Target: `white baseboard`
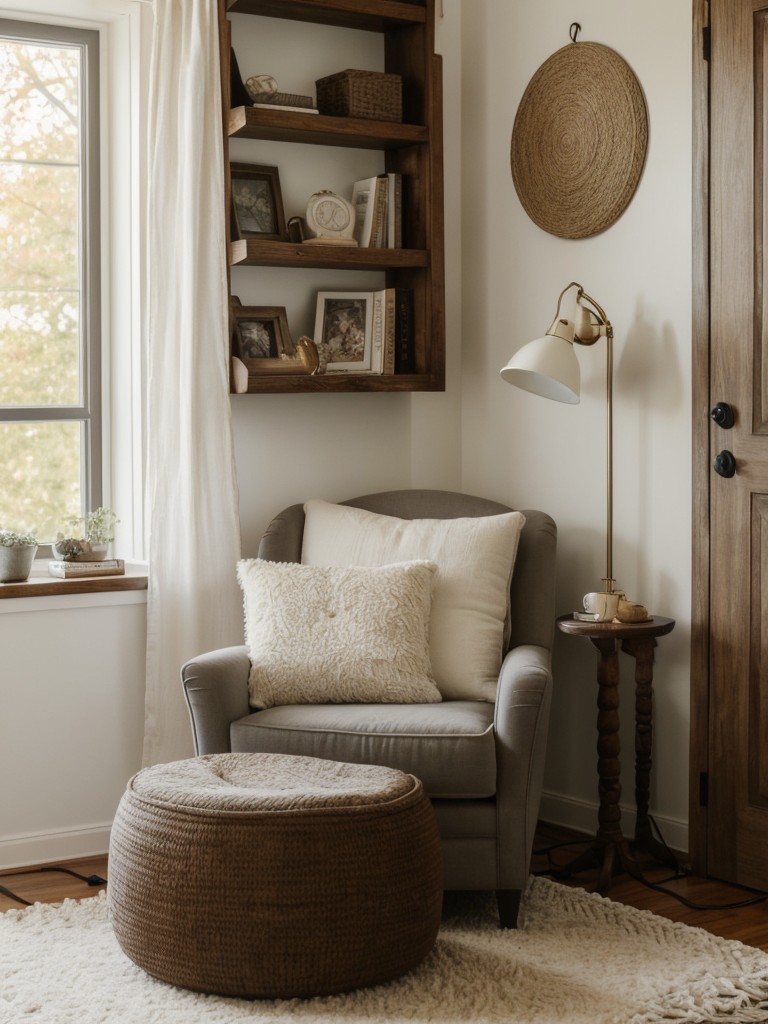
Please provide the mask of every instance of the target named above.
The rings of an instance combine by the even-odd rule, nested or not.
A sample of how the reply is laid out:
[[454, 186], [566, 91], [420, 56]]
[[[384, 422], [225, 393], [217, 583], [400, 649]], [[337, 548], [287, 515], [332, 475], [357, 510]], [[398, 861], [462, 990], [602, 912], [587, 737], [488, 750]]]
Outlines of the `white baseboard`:
[[56, 833], [46, 833], [0, 838], [0, 870], [4, 870], [73, 859], [84, 857], [105, 855], [108, 851], [111, 824], [102, 825]]
[[[540, 820], [556, 825], [592, 834], [596, 832], [598, 821], [598, 803], [545, 791], [542, 797], [539, 815]], [[668, 846], [676, 852], [688, 853], [688, 822], [652, 814]], [[636, 815], [635, 808], [621, 804], [621, 821], [623, 833], [629, 837], [633, 836]]]
[[[103, 825], [62, 832], [0, 838], [0, 870], [93, 856], [105, 855], [108, 851], [111, 823]], [[539, 816], [542, 821], [594, 835], [597, 827], [597, 803], [551, 792], [543, 792]], [[688, 852], [688, 821], [653, 815], [667, 844], [675, 851]], [[621, 805], [623, 833], [629, 837], [633, 834], [635, 819], [634, 807]]]

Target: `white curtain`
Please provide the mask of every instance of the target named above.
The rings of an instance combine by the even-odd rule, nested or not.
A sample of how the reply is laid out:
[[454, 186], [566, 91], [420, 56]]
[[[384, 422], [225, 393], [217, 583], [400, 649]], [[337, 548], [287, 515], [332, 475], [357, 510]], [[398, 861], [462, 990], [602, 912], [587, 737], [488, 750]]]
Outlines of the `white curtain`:
[[149, 528], [149, 572], [146, 713], [144, 763], [149, 764], [191, 756], [193, 749], [189, 721], [180, 686], [180, 668], [184, 661], [204, 651], [243, 641], [242, 603], [235, 578], [240, 548], [237, 486], [233, 452], [228, 377], [228, 313], [223, 160], [216, 0], [155, 0], [150, 82], [148, 157], [148, 300], [147, 493]]

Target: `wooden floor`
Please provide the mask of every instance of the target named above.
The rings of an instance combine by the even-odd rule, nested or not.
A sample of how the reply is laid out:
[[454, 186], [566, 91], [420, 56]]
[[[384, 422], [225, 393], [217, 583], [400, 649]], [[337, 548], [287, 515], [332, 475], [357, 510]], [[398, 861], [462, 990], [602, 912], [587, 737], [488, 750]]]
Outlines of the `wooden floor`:
[[[607, 894], [611, 899], [707, 930], [724, 938], [737, 939], [749, 945], [768, 951], [768, 900], [738, 909], [726, 909], [723, 905], [739, 902], [755, 894], [738, 887], [715, 881], [689, 876], [668, 881], [672, 873], [670, 869], [640, 858], [646, 880], [659, 883], [694, 902], [723, 909], [691, 909], [672, 897], [649, 888], [639, 881], [624, 875], [616, 878]], [[90, 887], [84, 882], [61, 873], [28, 869], [24, 871], [0, 872], [0, 885], [29, 901], [58, 902], [66, 898], [79, 899], [93, 895], [105, 886]], [[547, 874], [568, 862], [586, 846], [584, 837], [568, 830], [540, 823], [536, 838], [532, 871]], [[107, 857], [95, 857], [59, 863], [86, 876], [97, 875], [107, 878]], [[597, 871], [586, 871], [563, 883], [591, 889]], [[21, 904], [0, 893], [0, 911], [20, 908]], [[556, 845], [564, 843], [581, 845]]]

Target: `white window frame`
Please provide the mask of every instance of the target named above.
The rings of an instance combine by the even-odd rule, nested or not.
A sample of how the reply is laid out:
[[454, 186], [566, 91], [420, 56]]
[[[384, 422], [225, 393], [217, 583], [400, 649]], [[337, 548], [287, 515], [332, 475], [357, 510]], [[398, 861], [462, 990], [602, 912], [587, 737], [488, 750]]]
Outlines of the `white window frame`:
[[120, 518], [114, 547], [125, 559], [144, 560], [146, 556], [144, 501], [144, 428], [145, 362], [143, 352], [144, 326], [144, 247], [146, 155], [143, 126], [146, 122], [149, 40], [152, 13], [150, 0], [67, 0], [19, 0], [4, 6], [0, 0], [0, 18], [49, 25], [95, 30], [99, 34], [100, 156], [100, 255], [101, 305], [99, 313], [102, 340], [98, 388], [101, 404], [101, 448], [96, 469], [101, 478], [101, 502], [115, 510]]

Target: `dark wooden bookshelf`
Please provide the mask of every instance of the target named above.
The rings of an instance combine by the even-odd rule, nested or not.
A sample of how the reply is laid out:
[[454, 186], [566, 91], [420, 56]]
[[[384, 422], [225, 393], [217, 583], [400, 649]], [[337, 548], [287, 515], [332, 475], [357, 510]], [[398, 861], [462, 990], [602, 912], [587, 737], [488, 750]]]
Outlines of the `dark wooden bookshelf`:
[[[402, 229], [407, 248], [384, 249], [293, 243], [249, 238], [231, 240], [228, 255], [230, 266], [384, 272], [384, 287], [407, 288], [413, 292], [414, 362], [417, 372], [410, 374], [249, 375], [248, 393], [316, 393], [444, 390], [445, 382], [445, 328], [444, 305], [442, 100], [442, 60], [434, 51], [434, 0], [219, 0], [222, 89], [227, 212], [230, 204], [228, 141], [229, 137], [380, 151], [384, 154], [384, 171], [402, 174], [407, 183], [406, 219]], [[241, 106], [232, 108], [229, 101], [229, 66], [232, 32], [228, 14], [243, 14], [378, 32], [384, 36], [384, 71], [401, 75], [403, 83], [403, 123]], [[306, 288], [306, 277], [297, 287]]]

